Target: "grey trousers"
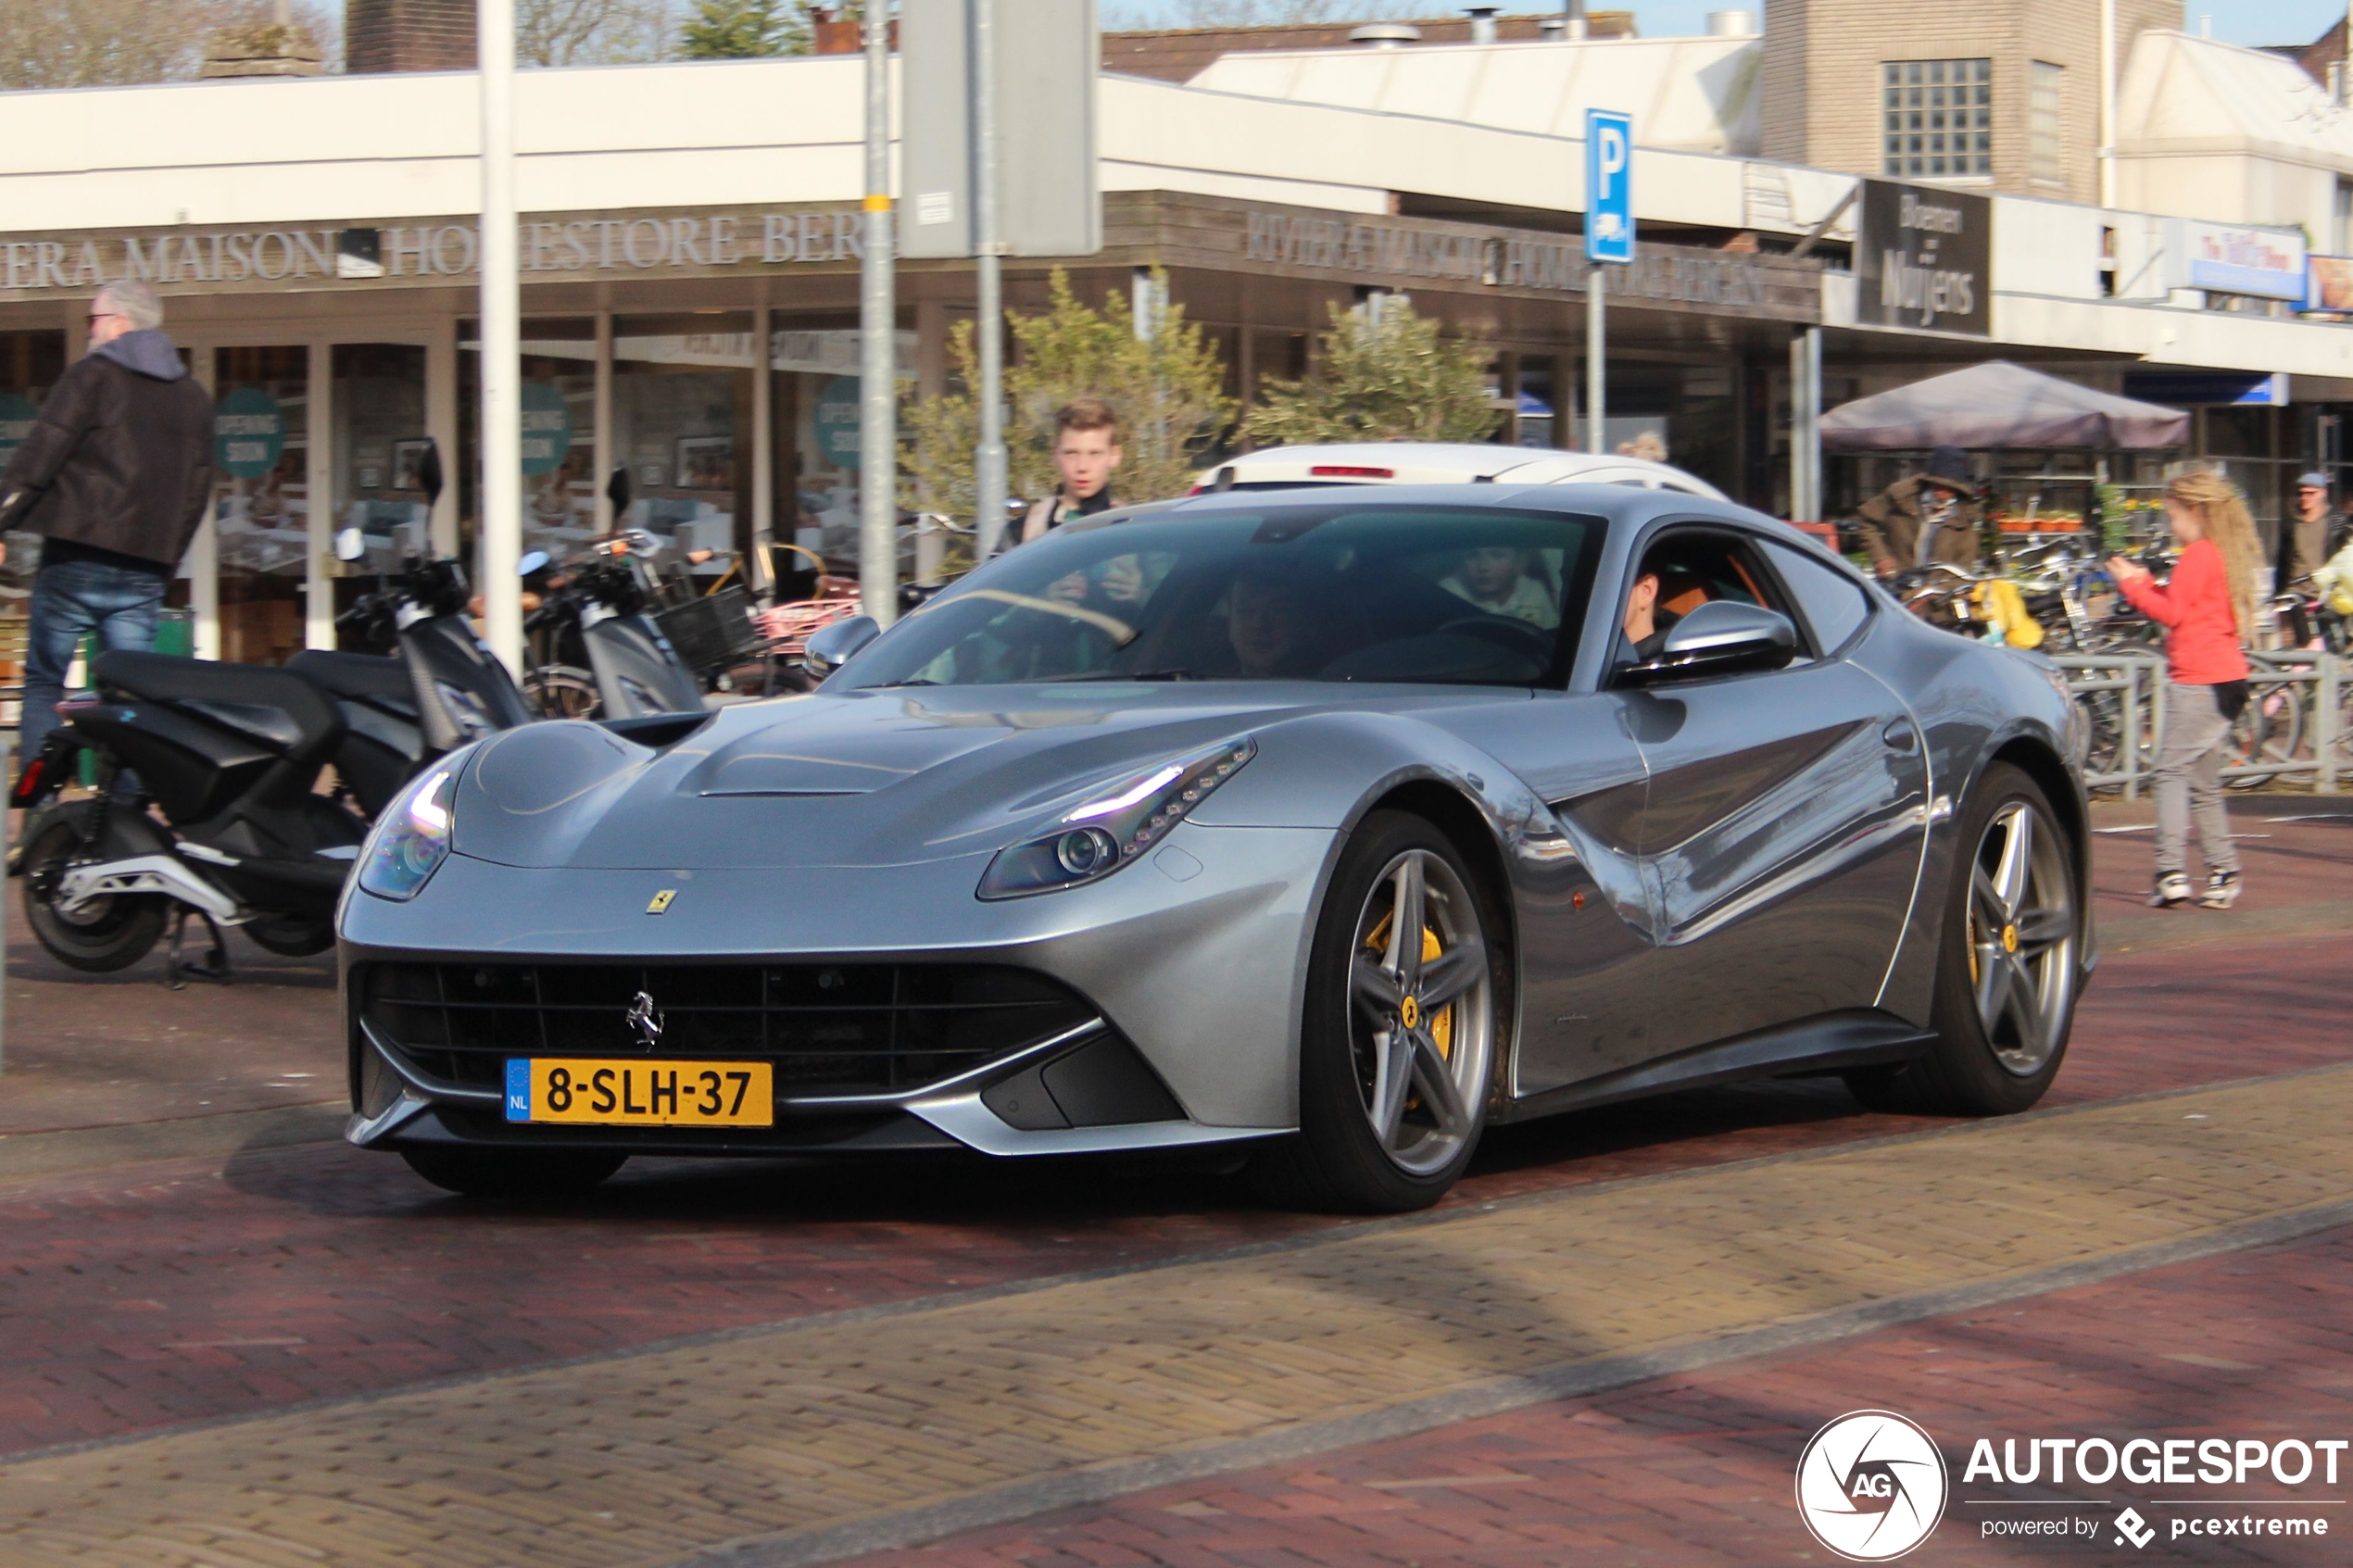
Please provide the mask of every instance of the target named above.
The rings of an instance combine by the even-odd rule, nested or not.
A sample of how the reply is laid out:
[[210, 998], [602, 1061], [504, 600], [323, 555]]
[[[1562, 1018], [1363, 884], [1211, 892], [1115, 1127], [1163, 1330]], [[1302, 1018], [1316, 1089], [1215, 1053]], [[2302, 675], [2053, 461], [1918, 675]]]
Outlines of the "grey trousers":
[[2220, 781], [2230, 722], [2221, 716], [2213, 686], [2169, 683], [2165, 694], [2165, 736], [2155, 771], [2155, 867], [2158, 875], [2184, 871], [2189, 831], [2195, 825], [2202, 856], [2209, 872], [2238, 872], [2239, 860], [2232, 841]]

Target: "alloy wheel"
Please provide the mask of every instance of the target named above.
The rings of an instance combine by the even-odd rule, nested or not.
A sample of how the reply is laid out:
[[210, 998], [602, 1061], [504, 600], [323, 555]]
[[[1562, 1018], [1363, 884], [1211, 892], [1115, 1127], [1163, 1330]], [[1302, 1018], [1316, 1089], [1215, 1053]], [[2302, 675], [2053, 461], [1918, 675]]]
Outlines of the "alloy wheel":
[[2077, 919], [2064, 838], [2033, 803], [2015, 798], [2002, 806], [1988, 823], [1972, 861], [1968, 921], [1971, 982], [1980, 1024], [1996, 1060], [2007, 1073], [2032, 1077], [2049, 1059], [2071, 1005], [2077, 972]]
[[1357, 919], [1351, 962], [1350, 1036], [1363, 1110], [1378, 1145], [1397, 1168], [1418, 1176], [1443, 1167], [1477, 1131], [1493, 1049], [1494, 1031], [1491, 967], [1473, 897], [1451, 864], [1432, 851], [1412, 848], [1397, 856], [1374, 882]]

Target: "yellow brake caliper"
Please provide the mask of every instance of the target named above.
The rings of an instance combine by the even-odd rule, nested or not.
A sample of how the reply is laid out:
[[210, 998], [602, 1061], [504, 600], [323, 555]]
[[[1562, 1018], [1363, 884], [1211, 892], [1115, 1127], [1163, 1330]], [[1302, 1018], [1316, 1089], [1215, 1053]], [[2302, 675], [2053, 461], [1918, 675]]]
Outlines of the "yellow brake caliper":
[[[1451, 1060], [1451, 1048], [1454, 1022], [1454, 1006], [1451, 1003], [1429, 1020], [1430, 1034], [1441, 1058]], [[1374, 952], [1385, 952], [1393, 917], [1391, 913], [1385, 913], [1366, 938], [1364, 946]], [[1441, 956], [1443, 948], [1435, 930], [1424, 923], [1422, 961], [1426, 966]]]

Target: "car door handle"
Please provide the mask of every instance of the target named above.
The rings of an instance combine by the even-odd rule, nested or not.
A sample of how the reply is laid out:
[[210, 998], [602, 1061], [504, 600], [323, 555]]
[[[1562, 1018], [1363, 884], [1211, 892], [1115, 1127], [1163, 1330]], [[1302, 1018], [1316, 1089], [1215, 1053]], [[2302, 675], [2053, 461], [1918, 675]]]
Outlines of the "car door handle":
[[1882, 730], [1882, 739], [1889, 747], [1897, 751], [1908, 753], [1917, 750], [1920, 737], [1916, 726], [1908, 718], [1900, 718], [1887, 723]]

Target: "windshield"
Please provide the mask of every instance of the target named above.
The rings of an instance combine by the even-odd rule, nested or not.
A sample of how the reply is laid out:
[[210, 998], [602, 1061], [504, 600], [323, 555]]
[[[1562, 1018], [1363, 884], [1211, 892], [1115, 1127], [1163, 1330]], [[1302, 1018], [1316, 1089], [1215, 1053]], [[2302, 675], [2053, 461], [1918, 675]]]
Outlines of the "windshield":
[[1570, 658], [1604, 523], [1592, 518], [1486, 508], [1390, 507], [1358, 502], [1253, 512], [1157, 513], [1097, 526], [1072, 526], [1019, 549], [929, 604], [843, 668], [840, 685], [980, 685], [1070, 680], [1296, 680], [1526, 685], [1548, 683]]

